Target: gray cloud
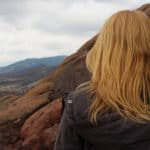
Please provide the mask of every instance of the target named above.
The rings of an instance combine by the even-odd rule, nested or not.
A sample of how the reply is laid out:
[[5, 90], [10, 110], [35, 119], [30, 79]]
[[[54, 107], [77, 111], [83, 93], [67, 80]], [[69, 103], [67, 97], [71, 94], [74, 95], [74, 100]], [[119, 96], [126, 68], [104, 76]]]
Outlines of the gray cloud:
[[96, 33], [97, 33], [107, 17], [108, 17], [113, 13], [119, 10], [124, 9], [132, 9], [138, 7], [143, 4], [148, 2], [150, 0], [121, 0], [82, 0], [0, 0], [0, 54], [0, 66], [8, 64], [18, 60], [30, 57], [41, 57], [57, 55], [63, 54], [68, 55], [72, 53], [78, 49], [83, 43]]
[[7, 22], [12, 23], [16, 22], [20, 19], [25, 16], [26, 11], [25, 7], [26, 9], [26, 2], [22, 0], [0, 0], [0, 17], [2, 18]]

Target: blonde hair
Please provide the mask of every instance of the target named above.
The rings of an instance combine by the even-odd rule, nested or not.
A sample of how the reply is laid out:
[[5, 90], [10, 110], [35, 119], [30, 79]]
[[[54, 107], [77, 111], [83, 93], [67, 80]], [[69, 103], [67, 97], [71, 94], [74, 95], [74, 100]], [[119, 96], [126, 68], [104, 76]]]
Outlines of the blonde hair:
[[89, 117], [92, 122], [97, 122], [97, 116], [104, 113], [109, 107], [114, 111], [116, 111], [122, 116], [127, 119], [130, 119], [137, 122], [143, 122], [150, 121], [150, 111], [149, 107], [150, 89], [150, 19], [143, 12], [136, 10], [132, 11], [126, 10], [125, 11], [121, 11], [113, 15], [107, 20], [98, 36], [97, 40], [93, 48], [88, 52], [86, 60], [86, 64], [88, 69], [92, 75], [90, 82], [90, 91], [95, 94], [95, 98], [91, 102], [89, 110]]

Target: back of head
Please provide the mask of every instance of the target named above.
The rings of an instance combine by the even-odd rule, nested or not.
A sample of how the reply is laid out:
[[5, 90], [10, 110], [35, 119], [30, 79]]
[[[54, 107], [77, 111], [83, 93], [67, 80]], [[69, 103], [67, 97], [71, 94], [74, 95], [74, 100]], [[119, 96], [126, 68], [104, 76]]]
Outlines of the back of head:
[[94, 46], [87, 56], [86, 62], [88, 70], [92, 73], [90, 84], [91, 93], [95, 93], [96, 97], [92, 102], [89, 111], [90, 121], [96, 121], [97, 115], [102, 114], [108, 107], [120, 113], [124, 117], [135, 121], [140, 122], [150, 121], [149, 96], [150, 98], [150, 41], [150, 20], [148, 16], [142, 12], [138, 10], [131, 11], [125, 10], [126, 11], [121, 11], [113, 15], [107, 20], [98, 36], [98, 38]]

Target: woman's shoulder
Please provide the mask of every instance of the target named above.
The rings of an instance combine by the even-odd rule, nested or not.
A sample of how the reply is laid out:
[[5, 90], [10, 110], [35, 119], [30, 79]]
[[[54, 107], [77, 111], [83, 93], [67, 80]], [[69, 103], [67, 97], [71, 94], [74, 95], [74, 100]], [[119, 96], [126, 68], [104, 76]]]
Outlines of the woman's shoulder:
[[70, 93], [70, 96], [67, 101], [68, 105], [69, 103], [71, 104], [70, 107], [72, 107], [72, 111], [75, 118], [77, 119], [85, 117], [86, 112], [89, 105], [90, 95], [88, 91], [89, 81], [85, 82], [79, 85], [76, 89], [76, 90]]
[[88, 95], [89, 81], [87, 81], [82, 83], [78, 86], [77, 86], [75, 90], [70, 92], [67, 97], [66, 102], [67, 103], [76, 103], [78, 99], [80, 101], [81, 96], [82, 98], [87, 96]]
[[89, 81], [88, 81], [86, 82], [85, 82], [81, 84], [77, 87], [73, 93], [73, 100], [74, 104], [78, 104], [85, 103], [85, 100], [86, 102], [89, 98], [90, 93], [89, 92]]
[[77, 86], [75, 91], [77, 92], [86, 91], [89, 87], [90, 81], [85, 81], [87, 82], [84, 82]]

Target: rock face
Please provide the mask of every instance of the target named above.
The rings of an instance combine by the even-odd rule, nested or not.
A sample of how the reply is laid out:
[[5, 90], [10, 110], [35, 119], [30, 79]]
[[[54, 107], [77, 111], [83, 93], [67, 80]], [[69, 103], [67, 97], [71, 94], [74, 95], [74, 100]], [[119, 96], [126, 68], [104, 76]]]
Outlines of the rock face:
[[[86, 81], [90, 79], [90, 74], [87, 70], [85, 64], [85, 60], [87, 52], [92, 48], [96, 40], [97, 35], [83, 45], [77, 52], [70, 56], [65, 59], [63, 63], [56, 68], [49, 76], [39, 81], [33, 88], [26, 92], [24, 96], [20, 97], [7, 97], [5, 103], [0, 97], [0, 149], [3, 150], [35, 150], [52, 150], [57, 132], [59, 122], [61, 114], [61, 102], [62, 98], [66, 98], [66, 96], [69, 92], [73, 90], [81, 83]], [[149, 15], [150, 13], [150, 4], [138, 8], [145, 12]]]
[[60, 120], [61, 112], [61, 102], [58, 98], [58, 100], [55, 100], [44, 107], [42, 108], [31, 116], [26, 122], [22, 128], [21, 133], [23, 139], [25, 139], [23, 143], [23, 147], [28, 150], [31, 149], [35, 150], [40, 149], [52, 149], [55, 141], [55, 137], [57, 132], [59, 120]]
[[[57, 69], [51, 76], [50, 80], [54, 81], [53, 82], [53, 87], [49, 92], [48, 97], [49, 101], [53, 101], [52, 102], [33, 114], [24, 124], [20, 133], [21, 133], [21, 137], [23, 140], [23, 147], [27, 149], [31, 148], [37, 150], [45, 149], [46, 150], [53, 149], [54, 142], [56, 134], [56, 129], [58, 126], [59, 121], [61, 112], [61, 107], [60, 103], [61, 99], [66, 97], [68, 93], [76, 88], [79, 84], [88, 80], [89, 80], [90, 76], [90, 75], [86, 68], [85, 63], [85, 58], [87, 53], [91, 48], [93, 45], [95, 41], [95, 36], [94, 38], [86, 43], [74, 54], [68, 57]], [[54, 100], [58, 98], [60, 99], [60, 101], [59, 102]], [[51, 109], [55, 109], [55, 113], [51, 110]], [[84, 51], [82, 51], [82, 48], [84, 48]]]
[[[14, 149], [31, 149], [29, 148], [38, 150], [45, 149], [50, 149], [54, 143], [54, 141], [51, 136], [53, 132], [53, 138], [55, 138], [55, 134], [52, 129], [55, 129], [57, 126], [61, 111], [61, 105], [59, 105], [62, 98], [65, 98], [68, 93], [73, 90], [81, 83], [88, 80], [91, 77], [85, 66], [85, 61], [86, 53], [90, 50], [93, 45], [95, 41], [95, 37], [86, 43], [74, 54], [66, 58], [62, 64], [58, 66], [56, 70], [55, 70], [47, 77], [41, 80], [31, 89], [27, 92], [24, 96], [14, 99], [10, 97], [6, 100], [10, 102], [5, 105], [1, 105], [2, 109], [0, 109], [0, 143], [3, 150], [6, 145], [8, 150], [8, 148], [12, 149], [12, 146], [18, 146]], [[51, 116], [56, 114], [51, 110], [52, 106], [56, 106], [59, 115], [57, 115], [56, 119], [52, 120]], [[47, 120], [51, 120], [50, 124], [47, 124]], [[54, 100], [60, 99], [59, 103]], [[53, 101], [55, 102], [53, 105]]]

